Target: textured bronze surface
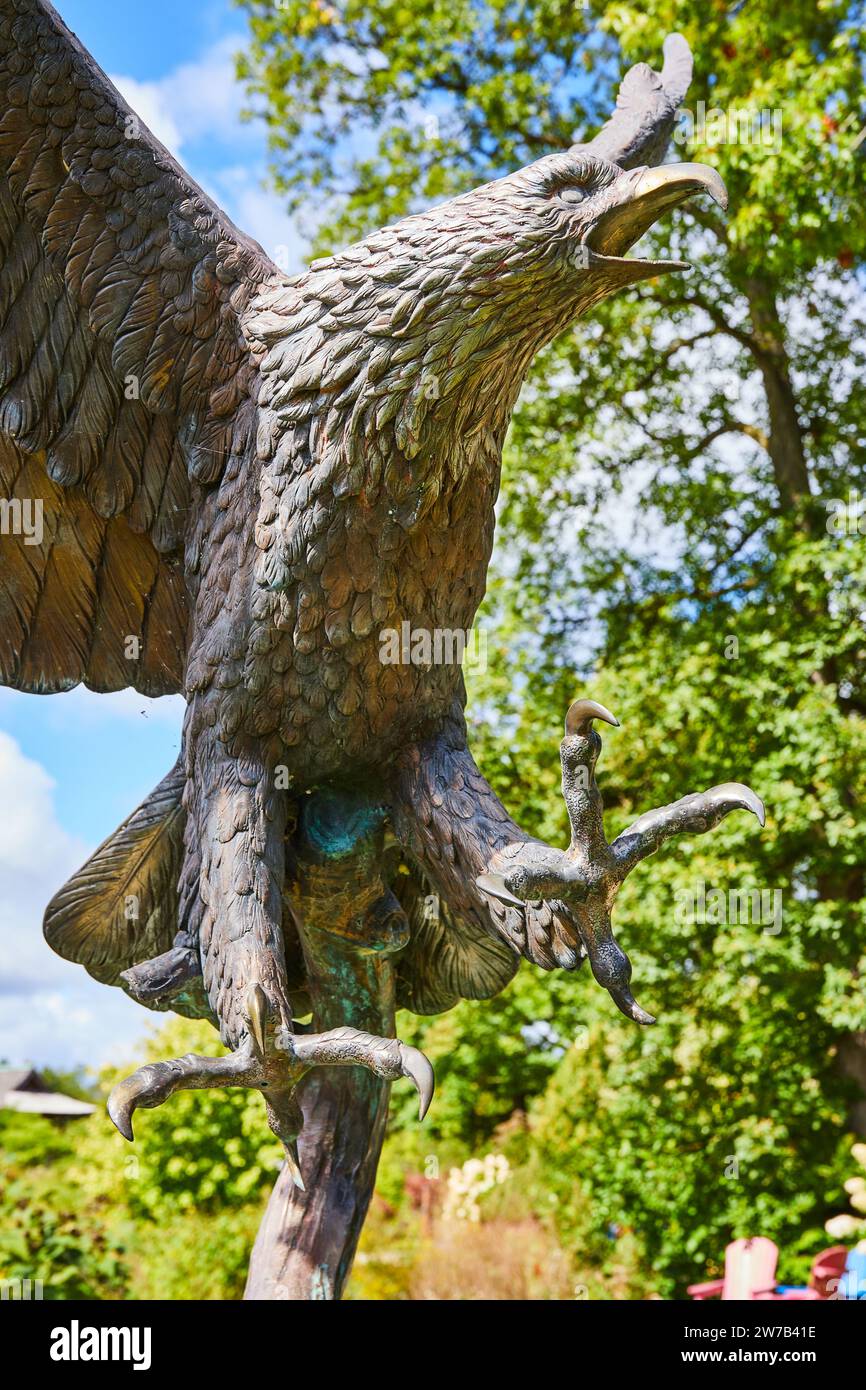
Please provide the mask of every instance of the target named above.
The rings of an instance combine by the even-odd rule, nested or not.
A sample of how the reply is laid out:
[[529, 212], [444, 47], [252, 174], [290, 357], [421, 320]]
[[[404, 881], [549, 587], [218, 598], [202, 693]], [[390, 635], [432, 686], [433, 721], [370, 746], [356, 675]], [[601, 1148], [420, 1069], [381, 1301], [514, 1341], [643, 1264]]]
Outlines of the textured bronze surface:
[[[44, 537], [0, 536], [0, 681], [36, 694], [73, 688], [183, 693], [187, 706], [179, 764], [51, 903], [45, 933], [55, 950], [148, 1005], [212, 1019], [231, 1054], [224, 1060], [186, 1058], [142, 1070], [115, 1093], [111, 1110], [126, 1133], [136, 1106], [157, 1104], [179, 1086], [251, 1084], [264, 1092], [272, 1125], [287, 1145], [289, 1196], [274, 1207], [301, 1232], [292, 1250], [328, 1250], [327, 1297], [339, 1291], [370, 1190], [384, 1113], [383, 1079], [409, 1073], [426, 1099], [431, 1082], [425, 1061], [391, 1040], [394, 1001], [428, 1013], [496, 993], [512, 977], [520, 954], [544, 968], [576, 968], [585, 954], [622, 1006], [621, 982], [605, 979], [587, 911], [553, 879], [539, 902], [503, 902], [483, 880], [501, 864], [528, 872], [553, 852], [521, 833], [480, 773], [466, 745], [460, 664], [382, 661], [384, 630], [466, 631], [484, 594], [504, 433], [532, 356], [577, 317], [619, 288], [682, 266], [624, 255], [659, 213], [701, 190], [725, 202], [719, 176], [696, 165], [658, 168], [692, 67], [685, 40], [671, 36], [660, 76], [641, 63], [625, 76], [615, 114], [596, 138], [393, 226], [291, 278], [230, 223], [138, 120], [50, 6], [35, 0], [0, 1], [0, 497], [42, 505]], [[303, 1119], [294, 1088], [310, 1066], [321, 1066], [302, 1088], [317, 1144], [300, 1143], [301, 1166], [323, 1176], [329, 1191], [301, 1209], [294, 1146]], [[638, 822], [623, 852], [637, 858], [676, 825], [697, 829], [692, 813], [671, 808]], [[312, 1298], [309, 1279], [267, 1272], [269, 1253], [258, 1247], [253, 1286]], [[330, 1195], [363, 1171], [350, 1217], [337, 1218]], [[349, 1128], [328, 1157], [321, 1116]], [[316, 1039], [295, 1025], [312, 1008]], [[360, 1089], [355, 1123], [348, 1078]], [[360, 1062], [370, 1074], [331, 1068]]]
[[565, 721], [565, 736], [561, 743], [562, 789], [571, 828], [570, 846], [564, 853], [538, 843], [521, 850], [509, 844], [495, 858], [489, 870], [478, 878], [480, 888], [511, 906], [521, 908], [528, 902], [545, 898], [558, 899], [573, 911], [594, 977], [607, 988], [621, 1011], [643, 1025], [656, 1021], [638, 1005], [630, 990], [631, 964], [611, 932], [611, 909], [624, 880], [639, 861], [656, 851], [667, 838], [680, 833], [706, 833], [734, 809], [750, 810], [763, 826], [765, 819], [763, 803], [747, 785], [724, 783], [642, 815], [609, 845], [604, 832], [602, 799], [594, 774], [602, 744], [592, 722], [598, 718], [618, 728], [618, 721], [605, 707], [589, 699], [579, 699], [570, 706]]

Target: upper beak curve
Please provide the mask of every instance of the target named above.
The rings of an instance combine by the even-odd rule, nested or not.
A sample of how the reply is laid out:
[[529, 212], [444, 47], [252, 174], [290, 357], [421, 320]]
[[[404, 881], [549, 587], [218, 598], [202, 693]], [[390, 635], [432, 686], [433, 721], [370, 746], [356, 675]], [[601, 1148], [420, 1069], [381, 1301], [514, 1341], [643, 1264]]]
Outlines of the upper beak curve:
[[602, 213], [588, 233], [585, 241], [591, 250], [602, 256], [613, 258], [621, 257], [658, 219], [663, 213], [696, 193], [706, 192], [725, 210], [728, 202], [726, 188], [718, 172], [709, 166], [695, 163], [680, 163], [636, 170], [622, 182], [621, 196]]

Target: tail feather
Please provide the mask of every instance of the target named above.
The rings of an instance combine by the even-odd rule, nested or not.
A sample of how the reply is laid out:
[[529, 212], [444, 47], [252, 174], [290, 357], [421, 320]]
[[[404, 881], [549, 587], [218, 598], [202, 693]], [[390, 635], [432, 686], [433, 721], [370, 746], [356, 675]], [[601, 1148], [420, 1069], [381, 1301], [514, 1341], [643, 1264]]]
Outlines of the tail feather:
[[396, 959], [398, 1005], [423, 1016], [448, 1011], [462, 998], [481, 999], [492, 997], [506, 987], [517, 971], [519, 959], [507, 945], [482, 928], [467, 914], [461, 914], [438, 892], [416, 859], [404, 852], [392, 880], [392, 890], [401, 904], [410, 924], [411, 936], [409, 943]]
[[[183, 865], [185, 812], [182, 805], [184, 774], [178, 763], [148, 797], [96, 851], [49, 903], [44, 920], [44, 933], [49, 946], [62, 957], [84, 966], [90, 975], [101, 982], [126, 988], [122, 973], [138, 963], [156, 958], [171, 949], [178, 927], [178, 882]], [[201, 988], [193, 985], [167, 1003], [154, 1000], [149, 1007], [170, 1008], [193, 1017], [211, 1016]]]

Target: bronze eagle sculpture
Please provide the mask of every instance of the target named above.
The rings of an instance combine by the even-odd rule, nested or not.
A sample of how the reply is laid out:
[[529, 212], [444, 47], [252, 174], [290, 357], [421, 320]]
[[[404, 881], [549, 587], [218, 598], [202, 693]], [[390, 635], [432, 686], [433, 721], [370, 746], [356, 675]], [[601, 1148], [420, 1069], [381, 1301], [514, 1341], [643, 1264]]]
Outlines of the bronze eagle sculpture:
[[645, 815], [609, 847], [593, 772], [601, 743], [592, 720], [617, 721], [601, 706], [579, 699], [569, 712], [561, 756], [573, 844], [562, 854], [520, 831], [479, 771], [467, 746], [460, 664], [382, 661], [383, 630], [470, 630], [485, 589], [504, 436], [525, 373], [538, 350], [611, 293], [684, 265], [626, 256], [661, 213], [700, 192], [726, 204], [720, 176], [700, 164], [659, 165], [692, 70], [688, 44], [671, 35], [660, 75], [642, 63], [626, 74], [612, 118], [596, 137], [391, 226], [291, 277], [228, 220], [140, 122], [47, 2], [0, 0], [0, 495], [41, 507], [43, 544], [13, 533], [0, 539], [0, 681], [27, 692], [135, 689], [148, 697], [181, 692], [187, 705], [178, 765], [48, 906], [44, 930], [53, 949], [148, 1005], [212, 1020], [229, 1052], [224, 1058], [187, 1057], [142, 1068], [114, 1090], [109, 1110], [128, 1138], [135, 1107], [158, 1104], [179, 1087], [243, 1085], [259, 1088], [297, 1184], [303, 1114], [294, 1090], [311, 1067], [360, 1066], [384, 1080], [409, 1075], [428, 1104], [433, 1074], [424, 1056], [391, 1036], [394, 1003], [429, 1014], [503, 989], [522, 955], [545, 969], [589, 966], [626, 1015], [652, 1023], [630, 994], [630, 964], [610, 931], [610, 904], [624, 873], [675, 830], [705, 831], [736, 806], [764, 814], [750, 789], [731, 783]]

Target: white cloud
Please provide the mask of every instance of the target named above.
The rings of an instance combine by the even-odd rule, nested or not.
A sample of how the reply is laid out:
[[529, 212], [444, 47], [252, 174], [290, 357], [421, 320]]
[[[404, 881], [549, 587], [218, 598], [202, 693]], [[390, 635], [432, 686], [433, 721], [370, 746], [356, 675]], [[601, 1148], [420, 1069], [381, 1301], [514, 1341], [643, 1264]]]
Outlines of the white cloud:
[[3, 832], [0, 841], [0, 885], [7, 885], [22, 876], [33, 875], [41, 877], [46, 871], [59, 875], [59, 882], [85, 856], [86, 846], [62, 828], [55, 818], [52, 798], [53, 780], [40, 764], [26, 757], [12, 737], [0, 730], [0, 801], [15, 812], [4, 818]]
[[258, 241], [280, 270], [293, 274], [303, 269], [308, 249], [308, 242], [278, 196], [270, 192], [263, 184], [263, 173], [259, 168], [237, 164], [223, 167], [200, 178], [199, 182], [245, 233]]
[[31, 1063], [70, 1066], [84, 1062], [100, 1064], [118, 1051], [127, 1056], [133, 1041], [141, 1035], [148, 1016], [119, 990], [97, 984], [82, 968], [56, 957], [44, 940], [41, 926], [44, 909], [51, 896], [86, 859], [89, 847], [77, 837], [68, 833], [57, 820], [53, 802], [53, 781], [39, 763], [25, 756], [14, 739], [0, 730], [0, 803], [7, 809], [0, 844], [0, 1058], [13, 1064]]
[[143, 82], [129, 76], [114, 76], [111, 80], [125, 98], [134, 113], [169, 151], [179, 158], [182, 140], [181, 133], [168, 106], [167, 100], [159, 82]]
[[125, 75], [111, 75], [111, 80], [141, 119], [178, 159], [184, 144], [206, 138], [235, 144], [260, 139], [260, 133], [240, 121], [245, 94], [235, 75], [235, 55], [244, 45], [243, 34], [227, 36], [211, 46], [195, 61], [182, 64], [158, 80], [143, 82]]
[[[82, 1065], [94, 1071], [107, 1064], [133, 1066], [138, 1046], [153, 1021], [172, 1016], [150, 1014], [127, 997], [121, 990], [104, 986], [93, 980], [79, 967], [60, 961], [60, 965], [69, 973], [77, 972], [80, 984], [67, 983], [55, 990], [34, 990], [24, 995], [0, 994], [0, 1061], [11, 1066], [49, 1066], [62, 1070], [72, 1070]], [[44, 952], [51, 956], [49, 948], [43, 945]]]

